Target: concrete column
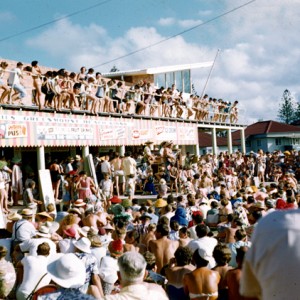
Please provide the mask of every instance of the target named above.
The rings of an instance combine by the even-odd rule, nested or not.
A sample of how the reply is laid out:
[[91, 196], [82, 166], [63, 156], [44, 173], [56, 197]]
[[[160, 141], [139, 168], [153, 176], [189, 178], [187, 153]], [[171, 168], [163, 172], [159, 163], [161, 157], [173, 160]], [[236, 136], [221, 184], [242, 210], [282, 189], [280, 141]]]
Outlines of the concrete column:
[[240, 133], [241, 141], [241, 152], [244, 154], [246, 154], [246, 150], [245, 137], [245, 130], [243, 129], [242, 128]]
[[125, 154], [125, 146], [123, 145], [118, 147], [119, 148], [118, 151], [120, 155], [120, 156], [124, 156]]
[[227, 131], [227, 137], [228, 153], [231, 154], [232, 154], [233, 151], [232, 146], [232, 138], [231, 131], [230, 127]]
[[212, 129], [212, 146], [213, 154], [217, 155], [217, 142], [216, 129], [214, 126]]
[[41, 147], [37, 147], [37, 164], [38, 170], [45, 170], [45, 150], [44, 146], [39, 146]]
[[194, 153], [199, 157], [200, 156], [199, 145], [200, 144], [196, 144], [195, 146], [194, 144]]

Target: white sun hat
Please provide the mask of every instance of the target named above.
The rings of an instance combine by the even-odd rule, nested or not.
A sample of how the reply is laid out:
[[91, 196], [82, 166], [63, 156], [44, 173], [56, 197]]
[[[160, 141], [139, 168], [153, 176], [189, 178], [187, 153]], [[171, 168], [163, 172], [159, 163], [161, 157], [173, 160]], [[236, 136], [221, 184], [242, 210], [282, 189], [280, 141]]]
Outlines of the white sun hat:
[[66, 254], [57, 254], [53, 260], [48, 264], [47, 269], [48, 273], [50, 274], [51, 278], [55, 283], [64, 288], [78, 288], [82, 286], [85, 282], [86, 276], [86, 270], [84, 264], [76, 255], [72, 253]]
[[79, 240], [75, 240], [73, 243], [76, 248], [83, 252], [87, 253], [91, 253], [91, 243], [89, 239], [85, 237], [80, 238]]

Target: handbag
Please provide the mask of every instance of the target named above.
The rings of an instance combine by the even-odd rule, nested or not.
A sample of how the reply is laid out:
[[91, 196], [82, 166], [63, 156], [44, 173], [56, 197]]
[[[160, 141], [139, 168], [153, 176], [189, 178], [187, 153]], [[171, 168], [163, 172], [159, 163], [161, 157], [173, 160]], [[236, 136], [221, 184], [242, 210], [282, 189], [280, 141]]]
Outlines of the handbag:
[[30, 300], [32, 299], [35, 292], [38, 286], [42, 280], [48, 273], [45, 273], [39, 280], [34, 288], [31, 293], [27, 296], [26, 300]]

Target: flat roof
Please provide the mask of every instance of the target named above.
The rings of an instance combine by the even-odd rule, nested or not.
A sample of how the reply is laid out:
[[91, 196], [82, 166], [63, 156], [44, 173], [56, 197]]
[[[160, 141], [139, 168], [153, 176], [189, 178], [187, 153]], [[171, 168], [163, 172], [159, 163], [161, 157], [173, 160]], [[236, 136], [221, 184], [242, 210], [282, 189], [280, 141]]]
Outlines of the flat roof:
[[102, 73], [102, 76], [106, 77], [127, 76], [141, 75], [150, 74], [157, 74], [171, 72], [186, 70], [201, 68], [211, 67], [213, 65], [213, 61], [210, 61], [206, 62], [189, 64], [175, 65], [170, 66], [156, 67], [144, 69], [139, 69], [124, 71], [110, 72], [106, 73]]

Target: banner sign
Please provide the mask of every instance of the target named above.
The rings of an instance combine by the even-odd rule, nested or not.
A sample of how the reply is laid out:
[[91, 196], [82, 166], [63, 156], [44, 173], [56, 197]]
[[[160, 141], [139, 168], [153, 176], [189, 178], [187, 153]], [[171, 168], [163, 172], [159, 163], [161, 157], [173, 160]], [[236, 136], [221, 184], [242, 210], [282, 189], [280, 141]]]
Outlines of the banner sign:
[[153, 141], [156, 145], [165, 140], [172, 140], [174, 144], [183, 145], [194, 145], [198, 144], [198, 129], [196, 124], [180, 122], [145, 119], [140, 118], [134, 119], [134, 118], [100, 117], [95, 116], [63, 114], [13, 110], [2, 110], [0, 117], [0, 147], [30, 147], [45, 146], [49, 147], [74, 146], [109, 146], [132, 145], [140, 145], [149, 140]]

